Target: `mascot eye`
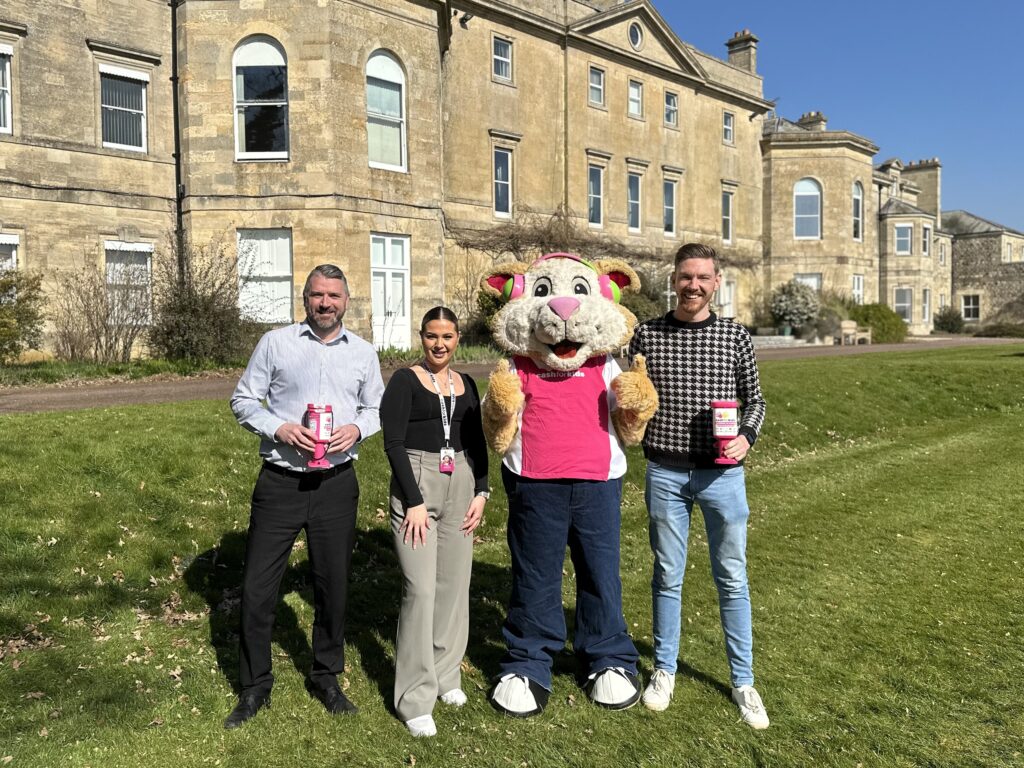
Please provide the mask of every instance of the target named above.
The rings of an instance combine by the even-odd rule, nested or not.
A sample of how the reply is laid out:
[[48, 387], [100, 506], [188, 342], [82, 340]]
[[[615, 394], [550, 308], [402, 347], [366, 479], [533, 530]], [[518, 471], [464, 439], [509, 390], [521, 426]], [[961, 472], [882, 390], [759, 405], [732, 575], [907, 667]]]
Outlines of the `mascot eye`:
[[590, 287], [585, 278], [578, 277], [573, 280], [573, 293], [576, 295], [589, 295], [590, 291]]
[[546, 276], [538, 279], [533, 288], [533, 297], [545, 297], [551, 294], [551, 282]]

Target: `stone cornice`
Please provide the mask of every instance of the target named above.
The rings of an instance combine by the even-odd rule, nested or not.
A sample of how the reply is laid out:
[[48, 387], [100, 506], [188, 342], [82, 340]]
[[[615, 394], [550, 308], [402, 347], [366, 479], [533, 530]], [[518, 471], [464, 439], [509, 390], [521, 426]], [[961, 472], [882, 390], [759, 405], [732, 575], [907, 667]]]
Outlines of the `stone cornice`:
[[4, 33], [15, 36], [24, 37], [28, 35], [28, 26], [24, 24], [4, 20], [0, 19], [0, 33]]
[[91, 39], [86, 39], [86, 45], [93, 52], [121, 59], [128, 59], [144, 63], [153, 66], [159, 66], [161, 62], [159, 54], [124, 47], [119, 45]]
[[800, 132], [794, 131], [774, 133], [762, 137], [762, 142], [773, 148], [784, 145], [791, 145], [784, 147], [815, 148], [843, 146], [874, 156], [880, 148], [869, 140], [851, 132], [845, 131], [812, 131]]

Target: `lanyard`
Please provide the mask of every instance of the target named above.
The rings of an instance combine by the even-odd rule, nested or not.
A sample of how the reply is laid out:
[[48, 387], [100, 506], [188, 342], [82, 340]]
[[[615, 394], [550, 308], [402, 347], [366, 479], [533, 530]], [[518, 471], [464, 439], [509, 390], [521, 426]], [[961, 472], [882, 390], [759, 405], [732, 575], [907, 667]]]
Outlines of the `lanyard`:
[[454, 418], [456, 403], [456, 395], [450, 369], [448, 375], [451, 403], [451, 414], [447, 412], [443, 396], [441, 392], [437, 381], [433, 373], [430, 369], [424, 366], [438, 396], [440, 404], [441, 418], [446, 447], [450, 445], [451, 424]]

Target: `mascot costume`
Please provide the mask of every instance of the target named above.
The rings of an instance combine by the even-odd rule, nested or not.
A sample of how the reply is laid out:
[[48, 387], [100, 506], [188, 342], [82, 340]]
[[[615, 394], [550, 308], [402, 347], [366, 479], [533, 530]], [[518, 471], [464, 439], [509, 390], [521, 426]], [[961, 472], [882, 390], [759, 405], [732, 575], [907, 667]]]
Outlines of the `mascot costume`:
[[594, 703], [612, 709], [625, 709], [638, 701], [637, 654], [623, 618], [619, 567], [622, 477], [627, 469], [623, 446], [639, 443], [658, 400], [640, 355], [629, 372], [622, 373], [612, 354], [628, 343], [637, 319], [619, 303], [622, 292], [639, 290], [638, 276], [626, 263], [616, 260], [589, 261], [565, 252], [543, 256], [530, 265], [520, 262], [500, 265], [480, 281], [483, 291], [508, 302], [492, 319], [493, 339], [512, 356], [496, 365], [482, 409], [485, 435], [491, 448], [503, 458], [502, 477], [509, 501], [508, 540], [512, 564], [512, 591], [503, 634], [507, 648], [498, 680], [490, 695], [493, 707], [511, 716], [528, 717], [542, 712], [550, 695], [552, 659], [565, 648], [566, 630], [561, 590], [566, 545], [575, 569], [576, 596], [574, 646], [581, 683]]

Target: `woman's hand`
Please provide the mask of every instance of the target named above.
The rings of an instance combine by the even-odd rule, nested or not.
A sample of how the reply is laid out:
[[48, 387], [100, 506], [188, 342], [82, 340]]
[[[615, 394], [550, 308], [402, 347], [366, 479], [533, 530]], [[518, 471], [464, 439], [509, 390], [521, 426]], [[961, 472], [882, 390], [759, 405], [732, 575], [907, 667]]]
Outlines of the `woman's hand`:
[[481, 522], [486, 499], [482, 496], [474, 496], [474, 497], [465, 516], [460, 530], [467, 536], [471, 535]]
[[430, 528], [427, 509], [424, 503], [408, 508], [399, 530], [404, 534], [403, 542], [407, 545], [411, 542], [412, 549], [416, 549], [417, 543], [425, 546], [427, 532]]

